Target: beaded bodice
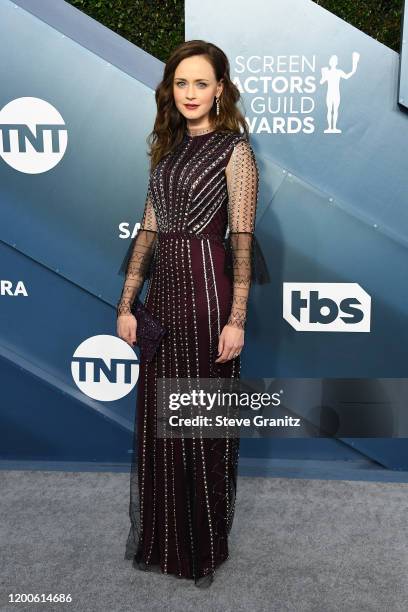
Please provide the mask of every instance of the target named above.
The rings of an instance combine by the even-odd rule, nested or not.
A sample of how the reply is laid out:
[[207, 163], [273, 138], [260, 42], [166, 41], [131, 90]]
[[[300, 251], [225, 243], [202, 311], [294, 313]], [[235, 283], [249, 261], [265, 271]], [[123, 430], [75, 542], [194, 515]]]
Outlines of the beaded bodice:
[[161, 241], [178, 236], [224, 241], [227, 230], [228, 236], [225, 243], [229, 256], [233, 287], [233, 303], [228, 324], [238, 327], [244, 327], [249, 289], [253, 273], [253, 253], [254, 233], [259, 177], [255, 155], [245, 135], [227, 131], [212, 131], [190, 136], [186, 131], [183, 141], [172, 151], [162, 158], [150, 176], [141, 227], [126, 257], [126, 277], [121, 297], [117, 307], [117, 315], [129, 314], [131, 305], [142, 287], [156, 247], [160, 248]]
[[[227, 184], [225, 170], [233, 144], [241, 136], [211, 132], [192, 137], [187, 135], [176, 149], [161, 160], [150, 176], [148, 197], [155, 214], [158, 232], [189, 232], [197, 234], [211, 230], [223, 237], [228, 223], [226, 202], [228, 198]], [[213, 220], [218, 210], [225, 210], [225, 216], [214, 226]]]

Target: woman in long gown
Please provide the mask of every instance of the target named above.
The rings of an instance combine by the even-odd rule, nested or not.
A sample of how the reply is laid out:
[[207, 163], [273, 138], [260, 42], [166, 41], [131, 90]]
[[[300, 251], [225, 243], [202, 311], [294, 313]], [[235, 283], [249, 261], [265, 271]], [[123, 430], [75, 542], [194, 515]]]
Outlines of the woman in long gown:
[[[157, 400], [159, 379], [163, 378], [180, 379], [212, 378], [235, 379], [240, 377], [240, 353], [244, 343], [244, 331], [250, 283], [269, 281], [265, 266], [260, 273], [260, 263], [264, 263], [254, 232], [259, 178], [255, 155], [249, 142], [245, 120], [235, 105], [240, 93], [230, 80], [228, 60], [218, 47], [202, 41], [190, 41], [178, 47], [167, 63], [163, 80], [156, 92], [158, 113], [155, 125], [156, 147], [153, 151], [150, 178], [141, 225], [121, 266], [126, 275], [117, 310], [118, 335], [132, 345], [137, 341], [137, 323], [131, 312], [132, 303], [141, 291], [145, 279], [149, 278], [145, 306], [168, 329], [151, 362], [141, 360], [137, 392], [137, 413], [130, 484], [130, 529], [124, 558], [132, 560], [135, 567], [193, 579], [196, 586], [207, 586], [212, 583], [216, 568], [229, 557], [228, 539], [234, 516], [240, 438], [161, 438], [156, 436], [156, 424], [160, 409]], [[186, 108], [186, 103], [197, 104], [195, 109]]]

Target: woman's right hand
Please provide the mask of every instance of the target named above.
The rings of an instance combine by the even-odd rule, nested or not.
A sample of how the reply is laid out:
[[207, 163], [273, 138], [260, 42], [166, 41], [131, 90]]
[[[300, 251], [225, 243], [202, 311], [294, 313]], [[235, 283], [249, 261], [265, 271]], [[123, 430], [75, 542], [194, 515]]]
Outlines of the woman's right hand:
[[131, 346], [133, 346], [136, 342], [137, 320], [133, 314], [122, 314], [117, 317], [117, 335]]

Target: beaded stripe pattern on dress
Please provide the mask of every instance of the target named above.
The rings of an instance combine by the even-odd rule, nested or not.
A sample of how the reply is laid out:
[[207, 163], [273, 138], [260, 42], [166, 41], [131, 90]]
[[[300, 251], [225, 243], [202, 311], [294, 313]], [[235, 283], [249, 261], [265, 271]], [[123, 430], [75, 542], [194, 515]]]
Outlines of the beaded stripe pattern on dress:
[[[253, 150], [244, 135], [228, 132], [216, 131], [198, 136], [185, 135], [181, 143], [161, 160], [150, 176], [142, 222], [134, 243], [121, 296], [117, 306], [117, 314], [129, 314], [131, 305], [141, 290], [149, 270], [149, 280], [145, 304], [168, 330], [153, 360], [148, 363], [141, 362], [137, 393], [137, 411], [135, 415], [135, 436], [131, 469], [129, 514], [131, 523], [125, 555], [138, 568], [172, 574], [194, 580], [197, 586], [213, 579], [216, 568], [229, 557], [227, 537], [233, 524], [240, 439], [228, 435], [221, 439], [204, 438], [201, 430], [194, 438], [156, 438], [156, 418], [165, 408], [157, 405], [158, 385], [164, 385], [165, 378], [194, 380], [203, 377], [240, 378], [240, 356], [221, 364], [215, 364], [219, 335], [226, 324], [244, 328], [251, 277], [251, 259], [258, 189], [258, 170]], [[232, 260], [232, 278], [227, 276], [224, 268], [226, 253], [224, 239], [228, 228]]]

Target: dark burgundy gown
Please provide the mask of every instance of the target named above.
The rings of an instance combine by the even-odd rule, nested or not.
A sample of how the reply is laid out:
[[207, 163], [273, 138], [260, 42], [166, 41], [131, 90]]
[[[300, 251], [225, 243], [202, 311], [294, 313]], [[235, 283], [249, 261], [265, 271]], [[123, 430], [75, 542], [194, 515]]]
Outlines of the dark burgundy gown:
[[151, 174], [141, 227], [131, 244], [122, 266], [126, 276], [116, 316], [129, 314], [132, 303], [141, 290], [145, 279], [149, 280], [144, 304], [168, 330], [151, 362], [140, 362], [134, 444], [130, 484], [130, 530], [126, 544], [125, 559], [132, 559], [134, 567], [192, 579], [197, 586], [206, 586], [212, 582], [216, 568], [229, 557], [228, 538], [233, 521], [236, 495], [239, 437], [181, 439], [156, 437], [157, 385], [160, 378], [215, 377], [240, 378], [240, 356], [216, 365], [219, 335], [226, 324], [244, 329], [250, 282], [266, 282], [256, 271], [254, 263], [263, 259], [254, 235], [258, 187], [258, 169], [254, 153], [246, 136], [235, 132], [216, 130], [193, 136], [186, 132], [181, 143], [162, 159]]

